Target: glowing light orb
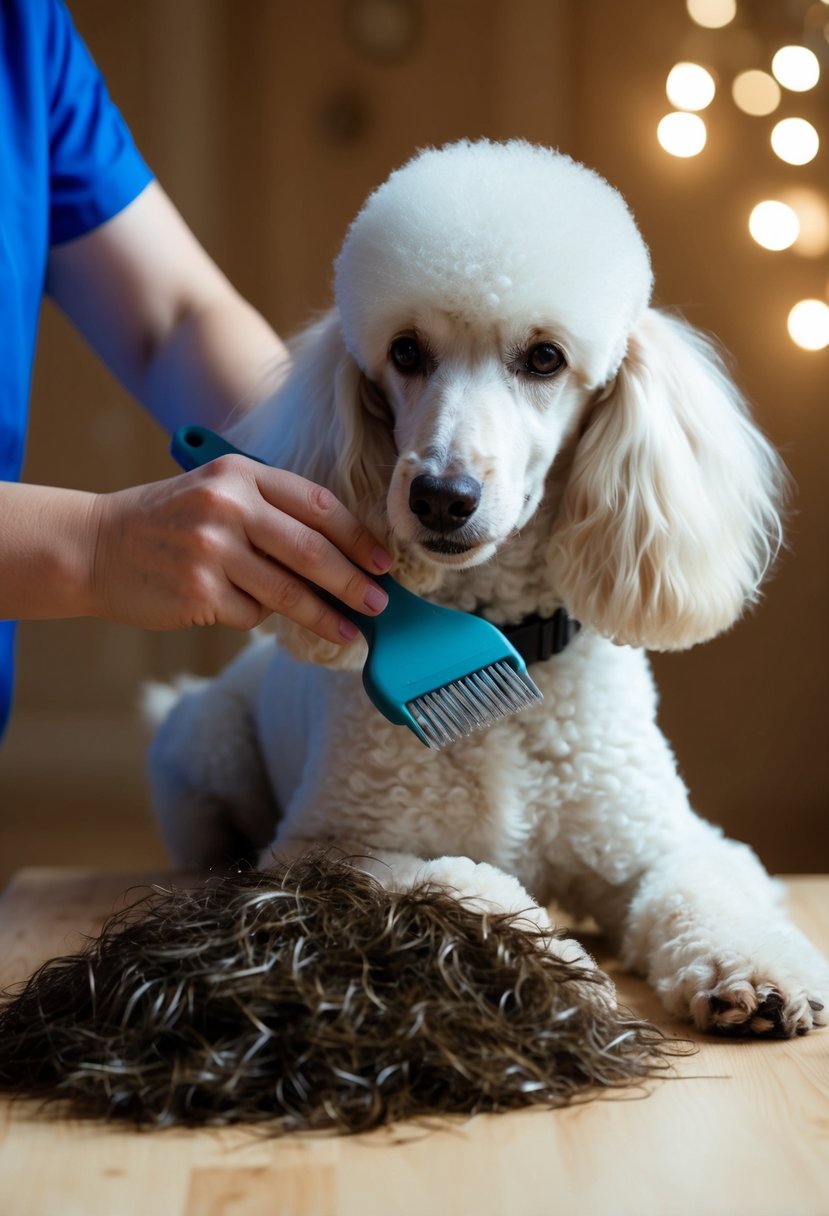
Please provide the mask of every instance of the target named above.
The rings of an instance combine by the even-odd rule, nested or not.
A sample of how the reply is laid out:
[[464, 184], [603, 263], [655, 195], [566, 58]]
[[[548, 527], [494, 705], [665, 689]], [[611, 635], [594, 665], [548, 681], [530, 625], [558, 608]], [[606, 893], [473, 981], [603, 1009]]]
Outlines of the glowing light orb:
[[821, 350], [829, 346], [829, 305], [820, 299], [808, 299], [799, 302], [790, 311], [787, 322], [789, 335], [794, 343], [803, 349], [813, 351]]
[[789, 45], [779, 49], [774, 56], [772, 62], [772, 72], [777, 81], [787, 89], [796, 92], [804, 92], [810, 90], [818, 83], [820, 76], [820, 67], [818, 59], [812, 51], [805, 47], [797, 45]]
[[749, 230], [754, 240], [760, 245], [768, 250], [779, 251], [789, 248], [794, 244], [800, 234], [800, 223], [797, 213], [789, 206], [777, 200], [766, 200], [754, 206], [749, 219]]
[[707, 135], [705, 123], [697, 114], [675, 111], [664, 116], [658, 124], [657, 137], [662, 148], [671, 155], [681, 158], [689, 158], [699, 154], [705, 146]]
[[765, 116], [773, 112], [780, 103], [781, 95], [780, 87], [775, 79], [767, 73], [759, 70], [749, 70], [739, 74], [732, 83], [732, 95], [735, 103], [743, 112], [753, 116]]
[[729, 24], [734, 19], [737, 9], [736, 0], [686, 0], [686, 5], [689, 15], [695, 23], [706, 28], [717, 29]]
[[816, 129], [804, 119], [794, 117], [782, 120], [776, 124], [771, 133], [771, 142], [773, 150], [780, 159], [791, 165], [803, 165], [813, 160], [819, 149], [819, 138]]
[[707, 107], [715, 97], [716, 85], [710, 72], [700, 65], [688, 62], [681, 62], [674, 66], [667, 77], [666, 90], [668, 98], [677, 109], [691, 111], [698, 111]]

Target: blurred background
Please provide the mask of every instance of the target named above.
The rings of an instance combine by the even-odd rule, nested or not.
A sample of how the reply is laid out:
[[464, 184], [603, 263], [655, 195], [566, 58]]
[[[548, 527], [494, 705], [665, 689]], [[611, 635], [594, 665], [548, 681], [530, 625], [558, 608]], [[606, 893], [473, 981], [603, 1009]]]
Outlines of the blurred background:
[[[659, 303], [680, 308], [692, 323], [717, 335], [733, 355], [735, 376], [753, 402], [760, 424], [783, 453], [796, 483], [787, 550], [759, 608], [727, 635], [688, 654], [653, 657], [662, 696], [661, 717], [699, 811], [754, 847], [775, 871], [824, 871], [829, 861], [829, 749], [826, 744], [829, 391], [829, 174], [829, 2], [819, 0], [495, 0], [76, 0], [69, 6], [145, 156], [197, 235], [239, 288], [285, 337], [331, 301], [331, 264], [347, 225], [368, 192], [419, 147], [462, 137], [522, 137], [558, 147], [601, 172], [626, 195], [653, 253]], [[21, 628], [16, 712], [0, 758], [0, 882], [21, 865], [47, 863], [136, 870], [165, 862], [148, 807], [143, 771], [144, 737], [136, 709], [141, 683], [183, 670], [213, 672], [235, 651], [240, 639], [219, 630], [159, 636], [92, 620], [27, 624]], [[44, 306], [25, 478], [104, 491], [173, 474], [165, 437], [97, 363], [57, 312]], [[809, 55], [774, 55], [792, 45]], [[684, 62], [706, 70], [671, 73]]]

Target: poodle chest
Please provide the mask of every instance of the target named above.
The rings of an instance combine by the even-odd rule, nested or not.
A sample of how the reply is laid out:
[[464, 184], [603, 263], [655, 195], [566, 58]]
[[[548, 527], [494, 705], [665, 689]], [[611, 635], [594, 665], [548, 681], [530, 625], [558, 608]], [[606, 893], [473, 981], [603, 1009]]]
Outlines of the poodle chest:
[[390, 725], [367, 700], [357, 672], [336, 672], [297, 662], [279, 652], [265, 674], [258, 707], [259, 742], [281, 815], [279, 839], [337, 840], [355, 846], [418, 852], [422, 856], [456, 853], [500, 865], [530, 880], [539, 854], [551, 859], [577, 825], [581, 802], [601, 795], [603, 789], [618, 794], [630, 738], [640, 720], [652, 718], [653, 699], [646, 660], [642, 654], [589, 635], [579, 637], [565, 652], [531, 669], [544, 695], [544, 702], [438, 753], [425, 748], [408, 730]]

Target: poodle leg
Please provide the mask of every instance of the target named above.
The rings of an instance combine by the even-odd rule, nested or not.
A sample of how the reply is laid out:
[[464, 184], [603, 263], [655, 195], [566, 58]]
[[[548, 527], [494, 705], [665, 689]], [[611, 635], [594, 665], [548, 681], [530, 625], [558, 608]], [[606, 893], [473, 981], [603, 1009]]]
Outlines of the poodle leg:
[[538, 905], [517, 878], [488, 863], [478, 863], [465, 856], [449, 856], [426, 860], [407, 854], [382, 852], [374, 858], [359, 861], [360, 868], [375, 875], [387, 888], [401, 890], [426, 882], [456, 895], [468, 906], [484, 915], [504, 912], [515, 915], [515, 924], [529, 931], [541, 931], [544, 949], [560, 961], [581, 971], [592, 973], [589, 981], [583, 980], [576, 984], [583, 1000], [604, 1014], [617, 1012], [617, 995], [612, 980], [600, 971], [594, 959], [576, 939], [556, 932], [546, 909]]
[[621, 948], [626, 964], [646, 974], [671, 1014], [692, 1019], [699, 1029], [740, 1034], [792, 1036], [826, 1024], [829, 1001], [829, 965], [784, 913], [778, 888], [749, 847], [727, 839], [709, 824], [700, 823], [701, 832], [682, 851], [666, 856], [645, 873], [631, 902]]
[[656, 692], [644, 655], [624, 647], [607, 647], [589, 634], [562, 657], [561, 671], [582, 662], [585, 669], [578, 687], [590, 691], [590, 702], [556, 704], [562, 685], [552, 686], [548, 700], [559, 717], [557, 748], [563, 759], [550, 766], [551, 776], [561, 782], [563, 797], [573, 790], [548, 856], [553, 888], [563, 903], [596, 918], [627, 965], [648, 977], [671, 1014], [692, 1019], [700, 1029], [792, 1035], [822, 1024], [829, 1001], [828, 966], [781, 909], [776, 886], [750, 849], [728, 839], [694, 813], [670, 747], [656, 724]]
[[273, 640], [264, 638], [254, 641], [215, 679], [181, 679], [176, 687], [152, 685], [144, 695], [147, 715], [161, 722], [150, 746], [148, 762], [151, 794], [163, 836], [175, 863], [184, 868], [220, 866], [251, 858], [273, 835], [279, 814], [263, 766], [255, 728], [254, 705], [261, 678], [274, 653]]
[[[540, 932], [546, 949], [565, 963], [598, 973], [597, 963], [579, 942], [556, 931], [546, 909], [538, 905], [517, 878], [488, 863], [477, 863], [467, 856], [446, 856], [427, 860], [412, 854], [386, 850], [371, 850], [355, 847], [352, 851], [339, 841], [337, 846], [349, 854], [355, 867], [373, 876], [388, 890], [401, 891], [426, 883], [456, 896], [467, 906], [483, 915], [508, 913], [515, 916], [516, 925], [530, 932]], [[309, 841], [276, 840], [273, 851], [282, 859], [308, 851]], [[591, 984], [595, 998], [615, 1006], [615, 989], [608, 978], [606, 984]], [[261, 864], [266, 867], [270, 851], [261, 858]]]
[[489, 863], [477, 863], [465, 856], [448, 856], [426, 860], [411, 854], [381, 851], [365, 859], [359, 858], [359, 867], [375, 877], [389, 890], [403, 890], [425, 883], [451, 891], [476, 911], [515, 914], [531, 929], [552, 930], [552, 925], [546, 909], [540, 907], [517, 879]]

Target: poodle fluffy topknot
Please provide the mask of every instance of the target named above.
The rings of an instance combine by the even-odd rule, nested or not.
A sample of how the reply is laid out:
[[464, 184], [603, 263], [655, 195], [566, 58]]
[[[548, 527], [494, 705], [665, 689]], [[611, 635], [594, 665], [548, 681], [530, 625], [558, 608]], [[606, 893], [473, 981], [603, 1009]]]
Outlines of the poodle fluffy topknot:
[[[779, 506], [785, 473], [711, 344], [683, 321], [652, 308], [649, 253], [622, 197], [593, 172], [547, 148], [479, 141], [422, 152], [371, 195], [347, 235], [336, 265], [336, 306], [299, 338], [290, 376], [274, 396], [240, 422], [232, 439], [261, 458], [327, 486], [391, 547], [398, 579], [424, 595], [507, 626], [564, 608], [582, 627], [564, 651], [530, 667], [544, 702], [436, 753], [379, 715], [361, 686], [362, 642], [338, 649], [280, 620], [276, 639], [260, 636], [219, 676], [156, 694], [165, 710], [149, 756], [154, 799], [171, 854], [182, 866], [219, 866], [247, 853], [266, 869], [333, 843], [390, 895], [413, 890], [459, 899], [467, 912], [525, 926], [539, 948], [586, 976], [596, 965], [577, 940], [551, 932], [545, 905], [554, 900], [575, 917], [594, 916], [625, 964], [648, 978], [670, 1013], [721, 1033], [796, 1035], [826, 1023], [829, 966], [787, 917], [776, 887], [752, 852], [697, 816], [656, 719], [657, 698], [645, 650], [687, 648], [731, 626], [752, 601], [781, 541]], [[616, 1016], [610, 983], [578, 983], [579, 999], [597, 1026]]]
[[[652, 284], [649, 254], [626, 203], [600, 176], [564, 155], [551, 156], [548, 150], [517, 141], [505, 144], [464, 142], [447, 149], [426, 151], [391, 177], [370, 196], [348, 233], [336, 264], [336, 294], [346, 346], [364, 372], [385, 352], [388, 323], [411, 324], [413, 309], [431, 308], [495, 325], [548, 326], [567, 338], [588, 388], [604, 384], [621, 362], [630, 329], [648, 305]], [[419, 282], [413, 298], [411, 277], [415, 267]], [[583, 240], [586, 227], [593, 233], [589, 244]]]

